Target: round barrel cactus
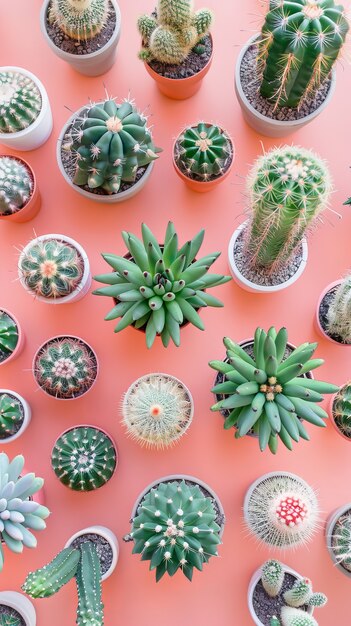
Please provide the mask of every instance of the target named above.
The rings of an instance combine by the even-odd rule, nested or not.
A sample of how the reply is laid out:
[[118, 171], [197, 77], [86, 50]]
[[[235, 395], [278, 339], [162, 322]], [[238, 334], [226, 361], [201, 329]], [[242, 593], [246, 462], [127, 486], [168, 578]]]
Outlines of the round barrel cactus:
[[351, 381], [350, 381], [340, 389], [338, 393], [335, 398], [332, 409], [335, 422], [342, 434], [351, 439]]
[[1, 156], [0, 159], [0, 215], [10, 215], [17, 212], [26, 205], [32, 195], [33, 185], [33, 180], [29, 171], [25, 164], [13, 157]]
[[337, 562], [347, 571], [351, 573], [351, 515], [347, 513], [341, 516], [337, 521], [334, 527], [331, 538], [331, 546]]
[[0, 362], [4, 361], [13, 353], [16, 348], [18, 341], [18, 331], [17, 326], [13, 318], [4, 311], [0, 310]]
[[51, 0], [48, 16], [49, 22], [58, 26], [61, 31], [71, 38], [80, 41], [85, 41], [92, 38], [99, 33], [107, 24], [110, 12], [109, 7], [109, 0]]
[[219, 126], [207, 124], [203, 122], [199, 122], [197, 126], [190, 126], [185, 129], [178, 139], [175, 150], [175, 161], [180, 170], [188, 177], [205, 182], [209, 181], [224, 174], [224, 173], [229, 166], [233, 157], [233, 150], [232, 143], [229, 137]]
[[18, 132], [26, 128], [36, 120], [41, 110], [42, 103], [40, 91], [32, 79], [21, 72], [9, 70], [0, 70], [0, 133], [13, 133]]
[[22, 404], [18, 398], [7, 393], [0, 392], [0, 440], [10, 437], [17, 433], [23, 422], [24, 414], [24, 410]]

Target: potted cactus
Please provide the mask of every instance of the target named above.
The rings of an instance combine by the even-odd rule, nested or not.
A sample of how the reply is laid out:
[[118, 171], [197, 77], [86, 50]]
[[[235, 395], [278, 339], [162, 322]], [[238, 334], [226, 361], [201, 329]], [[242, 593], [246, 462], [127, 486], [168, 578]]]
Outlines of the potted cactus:
[[181, 100], [193, 96], [199, 89], [203, 79], [209, 70], [213, 55], [213, 41], [209, 33], [213, 19], [213, 13], [207, 9], [193, 10], [193, 0], [158, 0], [156, 10], [150, 15], [143, 15], [139, 17], [137, 25], [142, 39], [142, 47], [139, 53], [139, 58], [144, 62], [146, 70], [155, 81], [161, 93], [171, 98]]
[[34, 218], [40, 209], [41, 204], [41, 200], [34, 172], [27, 162], [17, 157], [4, 155], [0, 155], [0, 219], [6, 221], [19, 223], [28, 221]]
[[89, 260], [82, 246], [68, 236], [57, 234], [50, 234], [37, 237], [26, 245], [21, 252], [18, 263], [18, 270], [20, 281], [25, 290], [32, 295], [39, 301], [50, 304], [58, 304], [71, 303], [79, 300], [87, 294], [91, 285], [91, 276]]
[[22, 396], [15, 392], [7, 389], [0, 389], [0, 444], [6, 444], [12, 442], [24, 433], [30, 423], [31, 417], [31, 409], [29, 404]]
[[177, 174], [190, 189], [199, 192], [206, 192], [211, 190], [223, 181], [229, 174], [234, 161], [234, 148], [232, 140], [226, 132], [218, 126], [202, 122], [195, 125], [186, 127], [175, 141], [173, 148], [173, 165]]
[[0, 308], [0, 366], [9, 362], [19, 356], [24, 346], [25, 339], [20, 326], [16, 318], [10, 312], [3, 308]]
[[40, 80], [33, 74], [23, 68], [12, 66], [2, 66], [0, 70], [0, 143], [16, 150], [25, 151], [36, 149], [47, 141], [51, 133], [53, 123], [51, 109], [46, 90]]
[[330, 406], [331, 410], [330, 411], [332, 422], [338, 432], [345, 440], [350, 441], [351, 439], [351, 382], [347, 381], [331, 399]]
[[211, 407], [211, 411], [220, 411], [225, 420], [224, 429], [234, 428], [236, 439], [250, 434], [258, 438], [261, 452], [268, 447], [274, 455], [277, 451], [279, 438], [287, 449], [292, 450], [293, 441], [299, 442], [300, 437], [309, 441], [309, 436], [301, 420], [320, 427], [325, 427], [324, 419], [328, 418], [328, 413], [317, 403], [323, 401], [323, 393], [334, 393], [339, 390], [336, 385], [304, 377], [325, 362], [321, 359], [314, 359], [313, 356], [318, 344], [303, 343], [297, 348], [288, 343], [287, 329], [283, 327], [278, 332], [272, 327], [266, 332], [261, 328], [256, 329], [254, 339], [237, 344], [227, 337], [223, 340], [226, 351], [226, 359], [222, 361], [212, 361], [208, 364], [218, 372], [212, 392], [216, 395], [216, 403]]
[[40, 17], [41, 30], [47, 43], [53, 52], [61, 59], [70, 64], [73, 69], [87, 76], [98, 76], [108, 71], [114, 63], [121, 30], [121, 14], [119, 6], [116, 0], [44, 0], [41, 10]]
[[98, 363], [96, 355], [92, 348], [83, 340], [75, 336], [64, 335], [51, 338], [41, 345], [34, 356], [32, 369], [34, 377], [39, 387], [49, 396], [62, 400], [72, 400], [80, 397], [89, 391], [95, 382], [98, 374]]
[[322, 337], [340, 345], [345, 346], [351, 345], [351, 272], [341, 281], [336, 281], [328, 285], [321, 295], [318, 301], [315, 320], [316, 329]]
[[300, 277], [306, 267], [308, 252], [306, 235], [316, 223], [316, 219], [326, 207], [332, 184], [327, 166], [319, 157], [312, 152], [296, 146], [285, 146], [271, 150], [257, 159], [247, 179], [247, 183], [249, 219], [238, 227], [230, 239], [228, 253], [230, 270], [236, 282], [245, 290], [264, 294], [281, 290], [290, 286]]
[[57, 146], [57, 159], [60, 171], [68, 184], [85, 197], [97, 202], [114, 203], [128, 199], [138, 193], [147, 181], [153, 168], [153, 164], [161, 150], [154, 145], [150, 129], [147, 126], [147, 117], [138, 111], [132, 100], [125, 99], [122, 103], [118, 103], [113, 99], [108, 97], [105, 101], [87, 105], [71, 116], [61, 132]]
[[263, 564], [254, 574], [250, 581], [248, 591], [248, 604], [251, 616], [256, 626], [316, 626], [317, 622], [312, 616], [314, 608], [324, 606], [328, 599], [323, 593], [313, 592], [311, 580], [301, 576], [288, 566], [276, 560], [270, 559]]
[[36, 626], [36, 611], [31, 601], [22, 594], [14, 591], [2, 591], [0, 594], [0, 626]]
[[84, 425], [74, 427], [63, 432], [56, 441], [52, 451], [51, 462], [53, 471], [62, 484], [75, 491], [85, 492], [95, 490], [106, 484], [112, 477], [116, 469], [118, 460], [116, 446], [111, 437], [104, 431], [98, 427]]
[[253, 129], [262, 134], [273, 137], [281, 137], [299, 129], [317, 117], [329, 103], [334, 92], [336, 79], [334, 65], [342, 50], [349, 27], [344, 8], [331, 0], [300, 0], [292, 4], [289, 0], [270, 1], [260, 34], [255, 34], [242, 49], [237, 61], [235, 73], [235, 89], [242, 112], [246, 121]]
[[217, 495], [204, 483], [195, 477], [180, 475], [172, 475], [154, 481], [140, 494], [133, 508], [131, 519], [131, 532], [124, 537], [124, 541], [134, 541], [133, 553], [142, 554], [141, 559], [150, 561], [149, 570], [156, 570], [156, 579], [157, 583], [166, 573], [172, 577], [179, 569], [191, 582], [194, 568], [202, 571], [204, 563], [208, 562], [211, 557], [218, 555], [217, 549], [223, 533], [225, 520], [223, 508]]
[[177, 443], [182, 436], [188, 429], [192, 421], [194, 410], [193, 400], [189, 389], [177, 378], [168, 374], [158, 373], [151, 373], [143, 376], [135, 381], [129, 388], [124, 396], [122, 406], [123, 422], [128, 434], [141, 445], [156, 448], [164, 448]]
[[351, 503], [350, 503], [338, 508], [335, 512], [331, 514], [327, 522], [326, 529], [326, 539], [328, 551], [337, 569], [347, 576], [351, 578]]
[[221, 253], [210, 254], [196, 261], [196, 256], [201, 246], [205, 231], [201, 230], [193, 239], [188, 241], [179, 249], [178, 238], [173, 222], [168, 222], [164, 242], [160, 245], [154, 235], [146, 225], [142, 224], [142, 242], [132, 233], [123, 231], [122, 236], [128, 249], [128, 254], [123, 257], [112, 254], [102, 254], [114, 271], [107, 274], [95, 276], [95, 280], [108, 285], [92, 292], [97, 295], [113, 297], [115, 306], [104, 319], [109, 320], [121, 318], [114, 331], [119, 332], [130, 325], [145, 332], [147, 348], [151, 348], [157, 335], [160, 335], [164, 346], [167, 347], [171, 338], [176, 346], [180, 346], [180, 328], [188, 322], [204, 331], [204, 325], [197, 311], [205, 306], [222, 307], [221, 301], [206, 292], [208, 288], [223, 284], [230, 280], [229, 276], [208, 273], [209, 268]]

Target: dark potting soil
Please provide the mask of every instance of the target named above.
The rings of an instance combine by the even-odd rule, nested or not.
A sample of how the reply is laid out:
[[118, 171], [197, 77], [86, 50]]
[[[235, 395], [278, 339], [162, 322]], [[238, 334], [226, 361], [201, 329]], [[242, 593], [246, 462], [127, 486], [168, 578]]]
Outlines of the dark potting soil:
[[[287, 605], [286, 604], [283, 597], [284, 593], [292, 588], [297, 578], [289, 573], [285, 573], [284, 581], [279, 595], [273, 598], [268, 595], [263, 587], [261, 579], [258, 582], [253, 593], [253, 608], [259, 620], [266, 626], [270, 626], [270, 621], [273, 616], [280, 617], [282, 607]], [[298, 607], [306, 612], [307, 606]]]
[[318, 313], [319, 317], [319, 321], [322, 328], [327, 335], [332, 339], [337, 342], [345, 345], [340, 335], [335, 334], [328, 332], [328, 315], [329, 309], [334, 299], [338, 287], [337, 285], [326, 293], [321, 302]]
[[166, 78], [173, 79], [181, 79], [188, 78], [197, 74], [206, 66], [211, 56], [213, 45], [211, 35], [206, 35], [202, 41], [204, 47], [204, 51], [201, 55], [192, 50], [186, 59], [180, 65], [172, 64], [166, 64], [156, 60], [149, 61], [148, 64], [154, 72]]
[[[13, 399], [16, 403], [19, 403], [20, 407], [21, 416], [21, 420], [15, 424], [14, 430], [10, 436], [12, 436], [18, 432], [22, 426], [24, 418], [24, 408], [21, 402], [14, 396], [9, 393], [5, 393], [7, 394], [0, 394], [0, 398], [2, 395], [6, 395]], [[0, 430], [0, 440], [6, 440], [9, 436], [6, 432]]]
[[[230, 141], [232, 149], [231, 153], [228, 157], [224, 165], [223, 170], [220, 174], [209, 177], [206, 181], [207, 183], [220, 178], [227, 172], [231, 165], [234, 157], [233, 150], [232, 142]], [[180, 161], [175, 160], [176, 164], [178, 168], [187, 178], [200, 182], [205, 182], [203, 177], [195, 173], [191, 173], [189, 176], [189, 172], [185, 169], [184, 164]], [[175, 147], [175, 153], [180, 150], [179, 141], [177, 141]]]
[[17, 612], [14, 608], [10, 607], [7, 605], [0, 604], [0, 615], [10, 618], [16, 618], [18, 621], [19, 619], [18, 626], [26, 626], [26, 622], [23, 618], [20, 613]]
[[79, 536], [70, 544], [74, 548], [79, 548], [80, 545], [89, 541], [94, 543], [100, 562], [101, 570], [101, 574], [104, 575], [108, 571], [111, 566], [113, 558], [113, 552], [110, 544], [105, 538], [98, 534], [93, 533], [90, 533]]
[[84, 55], [92, 53], [102, 49], [111, 38], [114, 32], [116, 25], [116, 14], [112, 3], [109, 3], [109, 15], [107, 23], [100, 33], [91, 39], [79, 41], [71, 38], [62, 31], [57, 24], [49, 22], [48, 16], [51, 3], [49, 3], [45, 23], [47, 34], [55, 45], [64, 52], [76, 55]]
[[299, 108], [279, 107], [275, 110], [275, 104], [260, 95], [260, 80], [257, 70], [257, 61], [258, 45], [251, 45], [247, 50], [242, 60], [240, 71], [240, 80], [242, 88], [246, 97], [255, 110], [268, 118], [280, 121], [293, 121], [301, 119], [312, 113], [322, 105], [328, 95], [331, 84], [331, 79], [327, 78], [317, 91], [306, 98], [302, 103]]

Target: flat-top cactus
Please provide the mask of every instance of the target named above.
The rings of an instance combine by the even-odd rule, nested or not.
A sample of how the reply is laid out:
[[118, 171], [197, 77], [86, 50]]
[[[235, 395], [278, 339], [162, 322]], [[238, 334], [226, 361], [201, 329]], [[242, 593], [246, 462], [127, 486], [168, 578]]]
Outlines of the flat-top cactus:
[[10, 215], [17, 212], [26, 205], [32, 195], [33, 187], [33, 181], [29, 171], [25, 164], [13, 157], [1, 156], [0, 159], [0, 215]]
[[335, 5], [334, 0], [297, 0], [293, 2], [286, 0], [271, 0], [262, 30], [262, 35], [259, 43], [258, 70], [261, 77], [260, 91], [262, 96], [274, 102], [276, 106], [299, 107], [305, 98], [318, 89], [330, 74], [343, 46], [349, 26], [343, 5]]
[[282, 564], [278, 561], [272, 559], [267, 561], [266, 561], [262, 567], [261, 581], [264, 588], [267, 594], [271, 597], [276, 597], [280, 593], [284, 580], [285, 573]]
[[335, 524], [332, 535], [329, 539], [331, 547], [335, 556], [336, 561], [347, 571], [351, 572], [351, 514], [347, 514], [340, 517]]
[[23, 421], [24, 412], [22, 404], [19, 399], [6, 393], [0, 393], [0, 440], [10, 437], [17, 433]]
[[291, 607], [283, 606], [281, 612], [282, 626], [318, 626], [317, 622], [312, 615], [310, 615], [303, 610]]
[[341, 338], [341, 341], [346, 344], [351, 344], [351, 274], [348, 274], [343, 280], [337, 289], [327, 313], [328, 323], [327, 332], [332, 335], [336, 335]]
[[197, 126], [190, 126], [185, 129], [178, 139], [176, 144], [175, 161], [179, 168], [186, 176], [207, 182], [223, 174], [229, 166], [233, 156], [233, 150], [232, 143], [228, 135], [219, 126], [207, 124], [203, 122], [199, 122]]
[[42, 104], [40, 91], [32, 79], [18, 71], [6, 70], [1, 71], [0, 67], [0, 133], [13, 133], [18, 132], [26, 128], [36, 120], [41, 110]]
[[85, 41], [92, 38], [99, 33], [107, 24], [110, 12], [109, 9], [109, 0], [51, 0], [50, 7], [48, 13], [48, 19], [50, 23], [53, 23], [59, 27], [61, 31], [71, 38], [79, 41], [83, 40]]
[[350, 381], [342, 387], [337, 394], [333, 403], [332, 410], [335, 422], [341, 433], [345, 435], [346, 437], [351, 438], [351, 381]]
[[0, 362], [3, 361], [10, 356], [15, 349], [17, 345], [18, 341], [18, 330], [15, 321], [5, 312], [0, 310]]

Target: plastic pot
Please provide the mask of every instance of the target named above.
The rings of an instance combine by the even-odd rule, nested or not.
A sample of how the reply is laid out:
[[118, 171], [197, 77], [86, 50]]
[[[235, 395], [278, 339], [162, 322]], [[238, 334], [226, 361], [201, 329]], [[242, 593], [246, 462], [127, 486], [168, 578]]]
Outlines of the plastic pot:
[[29, 199], [23, 207], [14, 213], [7, 215], [0, 215], [0, 220], [17, 223], [21, 223], [29, 221], [35, 217], [39, 211], [41, 206], [41, 199], [34, 172], [28, 163], [23, 158], [0, 154], [0, 158], [4, 156], [11, 158], [22, 163], [29, 172], [33, 183], [32, 193]]
[[11, 390], [5, 389], [0, 389], [0, 395], [5, 394], [9, 394], [7, 395], [13, 396], [20, 402], [23, 408], [23, 414], [24, 412], [23, 420], [22, 424], [19, 430], [13, 435], [6, 438], [0, 438], [0, 445], [4, 445], [12, 442], [22, 435], [27, 428], [31, 420], [31, 410], [30, 406], [26, 400], [19, 394]]
[[332, 548], [331, 541], [335, 526], [339, 518], [349, 512], [351, 515], [351, 502], [345, 505], [340, 507], [330, 515], [327, 521], [325, 531], [326, 543], [329, 554], [336, 568], [340, 571], [345, 575], [351, 578], [351, 571], [346, 570], [338, 561], [336, 557]]
[[116, 536], [109, 528], [99, 525], [94, 525], [85, 528], [77, 532], [69, 538], [64, 547], [68, 548], [76, 538], [88, 534], [95, 534], [99, 535], [108, 541], [112, 551], [112, 561], [111, 565], [105, 574], [102, 575], [101, 580], [103, 581], [110, 577], [116, 567], [118, 561], [119, 555], [119, 545], [118, 540]]
[[2, 591], [0, 594], [0, 605], [7, 606], [17, 611], [25, 622], [25, 626], [36, 626], [36, 612], [33, 604], [24, 594], [13, 591]]
[[18, 321], [13, 314], [9, 311], [1, 307], [0, 309], [0, 313], [2, 312], [6, 313], [10, 317], [11, 317], [15, 324], [17, 328], [18, 334], [18, 339], [17, 344], [13, 352], [6, 358], [2, 362], [0, 359], [0, 366], [7, 364], [12, 360], [18, 357], [21, 353], [23, 349], [25, 342], [25, 337], [23, 333], [20, 325]]
[[344, 347], [350, 347], [351, 344], [342, 343], [336, 340], [329, 336], [320, 323], [319, 314], [320, 309], [322, 301], [328, 292], [332, 290], [333, 288], [337, 287], [341, 284], [341, 280], [339, 280], [331, 283], [324, 289], [319, 298], [317, 304], [315, 317], [314, 324], [316, 332], [323, 338], [326, 339], [336, 345]]

